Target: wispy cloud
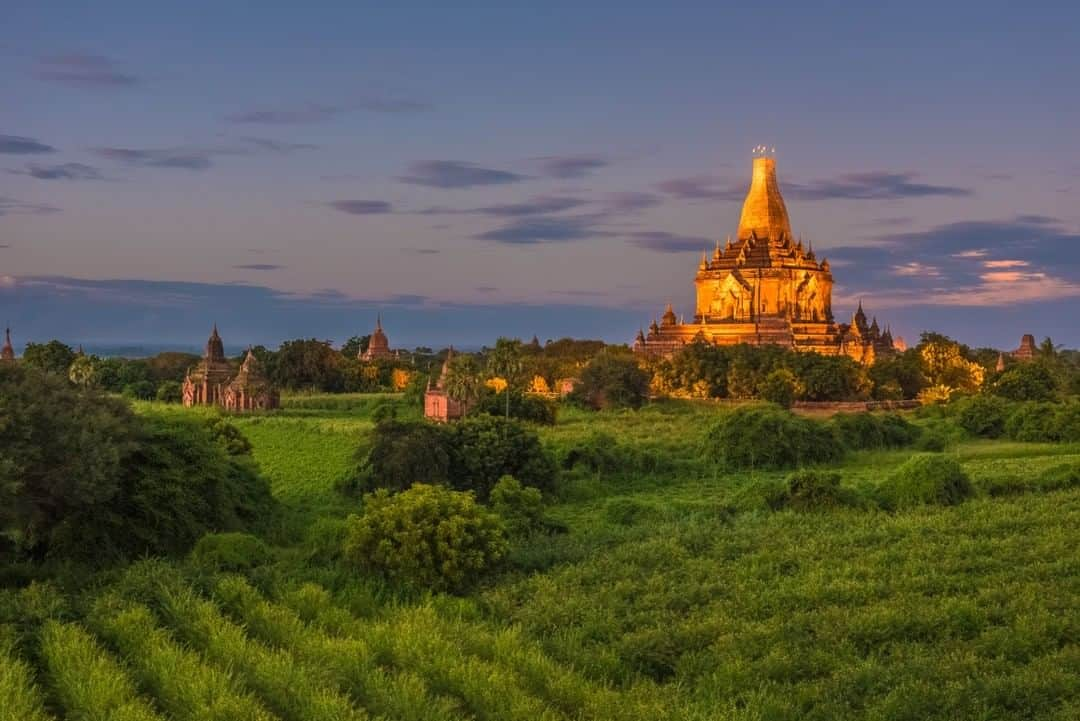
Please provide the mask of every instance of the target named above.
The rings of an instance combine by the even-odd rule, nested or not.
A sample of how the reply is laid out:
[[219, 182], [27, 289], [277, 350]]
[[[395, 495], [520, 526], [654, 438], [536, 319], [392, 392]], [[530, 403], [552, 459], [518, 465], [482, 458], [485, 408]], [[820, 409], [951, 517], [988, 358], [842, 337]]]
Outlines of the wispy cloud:
[[203, 170], [211, 168], [213, 152], [206, 150], [180, 149], [142, 149], [111, 147], [92, 148], [93, 153], [102, 158], [132, 166], [195, 170]]
[[384, 214], [392, 212], [392, 206], [389, 202], [378, 200], [340, 200], [327, 203], [328, 206], [336, 210], [353, 215], [365, 215]]
[[859, 200], [877, 200], [939, 196], [946, 197], [963, 197], [973, 195], [972, 189], [916, 182], [917, 175], [909, 172], [877, 171], [847, 174], [835, 179], [818, 180], [803, 184], [783, 183], [781, 189], [784, 194], [793, 198], [807, 201], [836, 199]]
[[252, 264], [239, 264], [231, 266], [233, 269], [259, 271], [272, 271], [286, 268], [286, 266], [277, 264], [265, 264], [256, 263]]
[[448, 160], [429, 160], [415, 163], [409, 166], [407, 174], [398, 178], [402, 182], [423, 186], [447, 189], [460, 189], [513, 183], [525, 180], [527, 176], [503, 170], [484, 167], [471, 162]]
[[7, 171], [16, 175], [24, 175], [43, 180], [103, 180], [104, 177], [97, 168], [79, 163], [68, 163], [53, 165], [45, 165], [30, 163], [22, 169]]
[[239, 140], [257, 150], [275, 154], [287, 154], [295, 152], [317, 150], [319, 146], [307, 143], [296, 143], [276, 140], [267, 138], [250, 136], [242, 136]]
[[735, 188], [715, 176], [700, 175], [688, 177], [672, 179], [658, 183], [656, 187], [663, 193], [679, 198], [689, 200], [742, 200], [746, 194], [746, 186]]
[[0, 134], [0, 153], [5, 154], [42, 154], [55, 152], [56, 148], [40, 142], [32, 138], [21, 136]]
[[258, 108], [237, 112], [226, 116], [227, 121], [237, 123], [280, 125], [291, 125], [317, 123], [327, 121], [347, 112], [358, 111], [391, 114], [423, 112], [432, 108], [428, 103], [402, 98], [372, 96], [342, 104], [305, 103], [300, 104]]
[[139, 79], [134, 75], [120, 71], [113, 60], [101, 55], [78, 53], [65, 54], [39, 57], [35, 73], [37, 77], [44, 80], [81, 88], [102, 88], [132, 86], [138, 83]]
[[703, 236], [681, 235], [663, 231], [640, 231], [626, 234], [630, 243], [642, 249], [665, 253], [701, 252], [713, 242]]
[[573, 216], [569, 217], [547, 216], [521, 218], [503, 226], [474, 236], [476, 239], [514, 245], [528, 245], [553, 242], [569, 242], [607, 235], [595, 227], [596, 216]]
[[572, 179], [583, 178], [595, 171], [610, 165], [610, 161], [601, 155], [566, 155], [564, 156], [548, 156], [535, 159], [542, 174], [549, 177], [563, 179]]
[[60, 212], [60, 208], [45, 204], [31, 203], [24, 202], [13, 198], [0, 196], [0, 216], [21, 214], [24, 215], [46, 215]]
[[423, 215], [481, 215], [495, 217], [517, 217], [560, 212], [577, 208], [588, 203], [585, 199], [570, 196], [540, 195], [521, 202], [498, 204], [474, 208], [457, 209], [438, 206], [416, 212]]
[[664, 201], [661, 197], [653, 193], [641, 192], [617, 192], [607, 194], [602, 202], [606, 212], [617, 213], [632, 213], [660, 205]]

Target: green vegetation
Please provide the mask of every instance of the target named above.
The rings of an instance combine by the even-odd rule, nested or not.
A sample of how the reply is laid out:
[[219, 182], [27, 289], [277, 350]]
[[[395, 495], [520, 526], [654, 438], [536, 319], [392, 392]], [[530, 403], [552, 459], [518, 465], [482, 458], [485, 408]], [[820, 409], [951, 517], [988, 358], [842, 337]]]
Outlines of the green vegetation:
[[[285, 394], [281, 412], [224, 418], [216, 411], [138, 402], [132, 414], [91, 387], [36, 373], [34, 395], [6, 375], [0, 430], [2, 479], [40, 478], [43, 487], [89, 494], [103, 486], [77, 471], [80, 421], [111, 412], [113, 424], [86, 424], [88, 435], [116, 454], [87, 455], [85, 469], [128, 495], [88, 501], [57, 518], [80, 533], [48, 534], [98, 548], [102, 537], [135, 557], [137, 547], [165, 557], [102, 570], [80, 564], [78, 554], [50, 560], [7, 535], [0, 598], [0, 719], [335, 719], [620, 721], [706, 719], [1072, 719], [1080, 716], [1080, 559], [1080, 444], [1074, 440], [1075, 400], [1014, 400], [986, 391], [904, 413], [795, 414], [776, 405], [664, 399], [600, 412], [563, 403], [554, 426], [516, 421], [484, 414], [442, 428], [418, 421], [415, 404], [398, 395]], [[373, 494], [355, 493], [357, 459], [365, 461]], [[521, 346], [526, 375], [545, 350]], [[953, 373], [951, 356], [941, 355], [941, 373]], [[0, 514], [21, 512], [22, 505], [4, 503]], [[0, 490], [21, 501], [20, 486]], [[51, 451], [34, 454], [36, 438]]]

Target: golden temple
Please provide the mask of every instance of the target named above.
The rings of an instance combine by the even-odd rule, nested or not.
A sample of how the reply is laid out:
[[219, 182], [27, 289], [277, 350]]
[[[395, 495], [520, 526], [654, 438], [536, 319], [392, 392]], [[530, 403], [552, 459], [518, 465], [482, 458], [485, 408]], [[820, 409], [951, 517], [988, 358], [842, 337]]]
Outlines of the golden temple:
[[669, 355], [697, 339], [724, 345], [743, 343], [784, 345], [794, 349], [833, 355], [842, 354], [869, 364], [879, 355], [895, 350], [890, 331], [881, 332], [876, 320], [868, 324], [860, 304], [850, 324], [835, 324], [832, 309], [833, 276], [827, 259], [817, 260], [812, 249], [793, 237], [789, 217], [776, 177], [776, 160], [760, 147], [755, 150], [751, 183], [742, 208], [736, 238], [729, 236], [722, 247], [719, 240], [712, 254], [703, 253], [695, 279], [696, 310], [692, 323], [679, 322], [670, 303], [659, 322], [654, 320], [647, 333], [640, 331], [634, 343], [635, 351], [650, 355]]

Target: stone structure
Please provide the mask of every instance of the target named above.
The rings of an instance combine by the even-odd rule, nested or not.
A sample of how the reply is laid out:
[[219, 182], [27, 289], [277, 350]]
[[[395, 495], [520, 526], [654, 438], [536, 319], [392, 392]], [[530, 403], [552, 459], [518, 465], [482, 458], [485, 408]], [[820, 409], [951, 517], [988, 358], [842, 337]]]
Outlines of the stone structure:
[[466, 404], [452, 398], [447, 394], [445, 386], [450, 364], [453, 357], [453, 348], [451, 347], [443, 364], [438, 381], [434, 386], [429, 382], [424, 398], [424, 413], [426, 418], [439, 422], [446, 422], [463, 417], [467, 409]]
[[264, 375], [256, 358], [250, 350], [242, 364], [239, 373], [234, 376], [233, 367], [226, 358], [221, 337], [215, 324], [211, 335], [207, 341], [203, 358], [195, 368], [188, 371], [182, 386], [182, 401], [184, 406], [215, 405], [234, 411], [243, 411], [279, 408], [279, 394]]
[[875, 320], [868, 324], [861, 303], [850, 324], [835, 324], [831, 300], [833, 278], [828, 260], [818, 261], [812, 248], [793, 235], [787, 211], [776, 179], [775, 160], [760, 149], [753, 161], [752, 177], [734, 240], [730, 235], [723, 246], [718, 241], [711, 255], [703, 253], [696, 276], [696, 311], [692, 322], [686, 323], [677, 318], [670, 302], [659, 322], [654, 320], [647, 333], [640, 331], [633, 346], [638, 353], [667, 356], [696, 339], [723, 345], [742, 343], [783, 345], [802, 351], [847, 355], [868, 364], [878, 355], [894, 351], [890, 330], [882, 331]]
[[253, 352], [249, 349], [238, 374], [226, 388], [222, 400], [223, 406], [230, 411], [244, 411], [276, 409], [281, 405], [278, 391], [272, 385], [263, 372], [260, 364]]
[[1022, 337], [1019, 347], [1010, 353], [1018, 361], [1029, 361], [1036, 357], [1037, 350], [1033, 334], [1025, 334]]
[[10, 335], [10, 328], [5, 328], [5, 340], [4, 344], [0, 350], [0, 362], [15, 362], [15, 354]]
[[233, 376], [232, 368], [225, 356], [222, 341], [215, 324], [205, 347], [203, 358], [195, 368], [188, 371], [182, 386], [182, 401], [185, 406], [208, 405], [220, 405], [223, 399], [224, 391]]
[[381, 326], [381, 313], [377, 318], [376, 328], [370, 338], [367, 349], [359, 356], [360, 360], [369, 361], [392, 358], [394, 355], [390, 349], [388, 339]]

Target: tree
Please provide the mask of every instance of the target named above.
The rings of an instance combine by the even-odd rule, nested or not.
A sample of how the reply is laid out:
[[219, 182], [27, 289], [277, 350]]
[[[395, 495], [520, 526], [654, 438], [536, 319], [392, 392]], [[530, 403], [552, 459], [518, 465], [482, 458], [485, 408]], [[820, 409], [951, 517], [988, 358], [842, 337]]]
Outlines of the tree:
[[633, 357], [608, 350], [604, 350], [595, 356], [582, 372], [580, 382], [573, 395], [595, 409], [627, 407], [637, 409], [642, 405], [647, 396], [649, 385], [649, 375], [641, 368]]
[[1047, 401], [1055, 398], [1056, 380], [1050, 369], [1041, 360], [1018, 363], [1002, 373], [993, 384], [992, 393], [1001, 397], [1017, 401]]
[[449, 365], [444, 385], [447, 395], [452, 399], [464, 405], [466, 414], [479, 397], [483, 385], [479, 367], [475, 358], [470, 355], [460, 354], [453, 357]]
[[97, 368], [99, 361], [95, 356], [77, 356], [72, 362], [69, 368], [68, 373], [69, 380], [76, 385], [85, 387], [95, 384], [97, 380]]
[[342, 371], [342, 355], [332, 348], [329, 341], [321, 341], [313, 338], [285, 341], [276, 354], [276, 361], [271, 371], [273, 380], [280, 386], [291, 389], [312, 389], [327, 392], [338, 392], [343, 390], [344, 378]]
[[348, 359], [355, 359], [367, 349], [371, 336], [368, 335], [350, 337], [342, 346], [340, 352], [342, 356]]
[[503, 522], [498, 516], [479, 505], [471, 493], [454, 491], [441, 486], [418, 483], [408, 490], [393, 496], [385, 489], [364, 497], [364, 514], [348, 518], [344, 552], [345, 558], [361, 568], [378, 572], [390, 579], [422, 589], [459, 591], [471, 584], [503, 557], [509, 549]]
[[924, 333], [918, 346], [923, 372], [929, 386], [969, 392], [979, 391], [985, 375], [985, 369], [978, 363], [970, 359], [970, 349], [943, 335], [934, 333]]
[[510, 415], [510, 391], [520, 385], [523, 368], [521, 341], [507, 338], [499, 337], [488, 358], [488, 370], [494, 376], [503, 378], [506, 382], [505, 395], [505, 417], [508, 421]]
[[774, 403], [786, 409], [791, 407], [794, 402], [798, 386], [796, 377], [789, 369], [779, 368], [770, 372], [761, 382], [758, 389], [759, 396], [764, 400]]
[[52, 340], [44, 344], [27, 343], [22, 359], [25, 364], [47, 372], [58, 374], [66, 378], [70, 367], [76, 356], [75, 352], [68, 346], [57, 340]]

